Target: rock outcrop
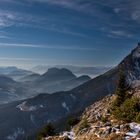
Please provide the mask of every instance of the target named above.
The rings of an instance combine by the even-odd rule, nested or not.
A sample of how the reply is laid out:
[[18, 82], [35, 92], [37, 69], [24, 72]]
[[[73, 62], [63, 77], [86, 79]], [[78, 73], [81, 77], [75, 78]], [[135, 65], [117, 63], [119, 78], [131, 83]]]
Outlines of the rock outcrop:
[[108, 95], [108, 96], [88, 107], [84, 112], [81, 118], [81, 120], [77, 125], [72, 128], [71, 132], [65, 132], [59, 136], [55, 137], [49, 137], [44, 139], [44, 140], [48, 139], [46, 140], [67, 140], [67, 138], [70, 140], [140, 140], [140, 124], [134, 122], [130, 123], [126, 123], [122, 121], [115, 119], [111, 113], [111, 108], [112, 104], [115, 99], [115, 96], [113, 95]]

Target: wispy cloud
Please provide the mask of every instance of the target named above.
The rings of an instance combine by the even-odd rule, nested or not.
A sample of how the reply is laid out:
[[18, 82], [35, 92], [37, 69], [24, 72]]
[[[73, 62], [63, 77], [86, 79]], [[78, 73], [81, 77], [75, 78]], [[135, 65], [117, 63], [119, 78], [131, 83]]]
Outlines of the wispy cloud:
[[10, 37], [5, 35], [0, 35], [0, 39], [10, 39]]
[[121, 10], [120, 8], [114, 8], [114, 12], [118, 14]]
[[33, 44], [23, 44], [9, 43], [0, 43], [0, 48], [6, 47], [17, 48], [37, 48], [48, 49], [63, 50], [72, 50], [87, 51], [101, 51], [103, 50], [93, 48], [91, 47], [83, 47], [69, 46], [57, 46], [43, 45], [37, 44], [39, 45]]
[[[75, 26], [79, 25], [82, 29], [88, 29], [89, 28], [94, 29], [94, 25], [101, 31], [99, 28], [103, 25], [110, 28], [108, 32], [109, 36], [113, 37], [128, 37], [128, 38], [132, 37], [136, 30], [135, 29], [139, 26], [130, 26], [135, 24], [135, 22], [140, 22], [140, 1], [136, 0], [125, 0], [127, 1], [119, 0], [115, 1], [109, 0], [106, 2], [103, 0], [50, 0], [24, 0], [19, 2], [27, 5], [35, 3], [42, 3], [48, 5], [56, 5], [64, 8], [68, 8], [74, 10], [86, 13], [91, 13], [87, 16], [90, 16], [90, 21], [89, 18], [81, 17], [78, 20], [78, 17], [71, 19], [71, 21], [66, 17], [70, 16], [65, 14], [58, 17], [53, 15], [49, 17], [48, 15], [43, 16], [39, 16], [31, 14], [25, 12], [25, 13], [6, 11], [0, 11], [0, 28], [3, 28], [11, 26], [27, 26], [31, 28], [38, 28], [43, 30], [47, 30], [64, 34], [87, 38], [91, 38], [87, 34], [80, 32], [71, 29], [70, 26]], [[6, 0], [5, 2], [17, 3], [18, 5], [18, 0]], [[128, 31], [123, 30], [119, 27], [124, 28], [128, 27], [129, 25]], [[109, 11], [104, 9], [106, 8], [110, 8], [108, 9], [113, 11], [111, 12], [106, 12]], [[116, 22], [113, 20], [116, 15]], [[84, 23], [85, 19], [87, 22]], [[61, 26], [60, 24], [56, 23], [61, 23]], [[134, 23], [130, 23], [133, 22], [134, 20]]]
[[15, 15], [10, 13], [6, 11], [2, 12], [4, 11], [0, 11], [0, 28], [7, 27], [11, 26], [13, 24], [13, 20], [16, 18]]
[[[140, 1], [136, 0], [125, 0], [127, 1], [119, 0], [115, 1], [109, 0], [106, 2], [103, 0], [65, 0], [31, 0], [34, 2], [46, 3], [47, 4], [56, 5], [75, 10], [86, 13], [90, 13], [90, 16], [94, 17], [92, 18], [97, 18], [96, 21], [97, 19], [101, 20], [101, 22], [109, 26], [113, 26], [111, 27], [118, 26], [124, 26], [124, 27], [132, 23], [128, 22], [131, 21], [135, 21], [139, 23], [140, 21]], [[118, 20], [116, 23], [113, 23], [113, 15], [114, 17], [115, 15]], [[105, 11], [105, 8], [108, 8], [113, 11], [111, 12], [109, 12]], [[112, 12], [114, 11], [114, 13]]]
[[111, 6], [113, 7], [115, 12], [118, 14], [120, 14], [121, 17], [122, 15], [124, 19], [137, 21], [140, 22], [140, 1], [138, 0], [128, 0], [124, 1], [120, 0], [114, 5]]
[[109, 37], [125, 37], [129, 38], [133, 36], [133, 34], [129, 33], [130, 32], [119, 30], [114, 31], [116, 30], [112, 31], [110, 31]]
[[86, 34], [79, 32], [73, 31], [73, 30], [66, 27], [65, 26], [63, 27], [57, 25], [49, 24], [45, 26], [37, 25], [33, 25], [26, 23], [20, 23], [19, 25], [19, 22], [17, 26], [29, 27], [32, 28], [45, 30], [53, 32], [60, 33], [62, 34], [75, 36], [85, 38], [91, 38], [93, 37], [89, 36]]
[[[102, 8], [107, 7], [111, 8], [115, 13], [119, 14], [119, 13], [123, 15], [121, 16], [130, 16], [131, 19], [135, 20], [139, 20], [140, 6], [140, 1], [136, 0], [125, 0], [127, 1], [119, 0], [115, 1], [109, 0], [106, 2], [103, 0], [70, 0], [24, 0], [19, 2], [18, 0], [4, 0], [6, 1], [4, 2], [23, 3], [28, 5], [30, 2], [30, 4], [35, 3], [35, 2], [48, 4], [61, 6], [72, 9], [77, 10], [84, 12], [91, 12], [91, 13], [96, 15], [97, 12], [103, 12], [100, 14], [104, 14], [102, 13], [106, 11], [102, 11]], [[28, 4], [27, 3], [28, 1]]]
[[30, 14], [18, 12], [17, 10], [17, 12], [9, 10], [0, 10], [0, 25], [1, 29], [3, 27], [7, 27], [15, 25], [21, 25], [21, 23], [25, 23], [29, 22], [31, 23], [35, 22], [33, 23], [37, 22], [36, 23], [39, 21], [37, 20], [42, 21], [45, 19], [37, 17]]
[[[27, 27], [34, 28], [38, 28], [43, 30], [47, 30], [55, 32], [59, 32], [59, 33], [71, 35], [76, 36], [89, 38], [87, 37], [90, 37], [86, 35], [86, 34], [69, 29], [69, 25], [70, 26], [74, 24], [75, 24], [73, 20], [75, 20], [76, 19], [72, 19], [71, 23], [64, 18], [66, 17], [59, 17], [62, 19], [60, 19], [56, 17], [50, 16], [51, 17], [38, 16], [31, 14], [16, 12], [6, 10], [0, 10], [0, 28], [4, 28], [14, 26]], [[57, 25], [58, 22], [62, 24], [63, 25]], [[77, 22], [76, 26], [78, 24]]]
[[78, 4], [80, 3], [79, 0], [58, 0], [60, 1], [56, 0], [32, 0], [33, 2], [37, 2], [50, 4], [63, 6], [68, 8], [77, 9], [78, 10], [84, 7], [86, 7], [82, 5], [84, 4]]

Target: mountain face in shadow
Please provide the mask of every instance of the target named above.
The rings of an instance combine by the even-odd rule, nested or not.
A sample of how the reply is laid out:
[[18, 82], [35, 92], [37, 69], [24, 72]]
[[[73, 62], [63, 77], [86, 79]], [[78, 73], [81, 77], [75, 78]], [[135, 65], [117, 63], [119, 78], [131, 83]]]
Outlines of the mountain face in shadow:
[[6, 103], [17, 100], [22, 98], [22, 96], [25, 96], [25, 92], [26, 88], [23, 88], [21, 84], [15, 81], [11, 78], [8, 77], [4, 75], [0, 75], [0, 104]]
[[70, 70], [63, 68], [62, 69], [56, 68], [49, 68], [51, 69], [47, 69], [49, 70], [41, 76], [38, 80], [41, 81], [45, 80], [46, 81], [63, 81], [70, 80], [76, 78], [76, 77]]
[[0, 67], [0, 75], [4, 75], [11, 78], [15, 80], [18, 80], [23, 77], [29, 75], [34, 74], [34, 72], [28, 70], [20, 69], [16, 67], [11, 67], [13, 66], [9, 67]]
[[[90, 77], [94, 77], [99, 76], [99, 75], [104, 73], [112, 68], [112, 67], [97, 66], [91, 67], [87, 67], [89, 66], [85, 67], [80, 66], [66, 65], [56, 65], [55, 67], [60, 69], [63, 68], [69, 69], [73, 73], [78, 76], [85, 75], [89, 75]], [[34, 72], [42, 74], [42, 73], [47, 72], [45, 71], [52, 67], [53, 66], [39, 65], [34, 67], [30, 70], [33, 71], [34, 71]]]
[[[8, 104], [0, 106], [0, 121], [4, 123], [2, 123], [0, 128], [0, 132], [4, 132], [0, 134], [0, 139], [5, 140], [14, 136], [15, 132], [17, 134], [15, 139], [17, 140], [21, 140], [35, 134], [46, 122], [51, 121], [55, 123], [56, 123], [63, 119], [72, 114], [75, 114], [82, 111], [88, 106], [92, 104], [96, 101], [104, 97], [109, 94], [113, 94], [115, 90], [120, 68], [124, 68], [126, 74], [127, 80], [127, 82], [131, 84], [136, 86], [135, 82], [137, 81], [138, 83], [140, 76], [140, 69], [139, 65], [140, 61], [140, 45], [137, 45], [139, 46], [130, 53], [118, 66], [112, 69], [104, 74], [97, 77], [73, 89], [69, 91], [63, 92], [59, 92], [49, 95], [51, 94], [41, 94], [35, 97], [21, 101], [15, 102]], [[61, 126], [63, 125], [62, 123]]]
[[[25, 76], [21, 78], [16, 81], [9, 77], [8, 77], [6, 73], [13, 73], [13, 69], [15, 71], [16, 68], [13, 68], [9, 67], [11, 68], [6, 68], [6, 70], [5, 75], [1, 75], [0, 76], [0, 104], [7, 103], [13, 101], [19, 100], [31, 97], [39, 94], [40, 93], [49, 93], [61, 91], [66, 91], [74, 88], [75, 87], [80, 85], [90, 80], [92, 79], [88, 76], [85, 76], [77, 77], [70, 71], [66, 69], [50, 68], [47, 72], [42, 75], [36, 74], [30, 74]], [[2, 73], [4, 74], [4, 72], [0, 72]], [[21, 72], [20, 72], [20, 73], [24, 74]]]
[[56, 68], [49, 68], [47, 72], [42, 75], [38, 76], [35, 80], [27, 84], [37, 92], [39, 93], [43, 93], [47, 92], [48, 93], [52, 93], [60, 91], [67, 91], [72, 89], [92, 79], [88, 76], [77, 77], [77, 76], [73, 74], [70, 70], [63, 68], [62, 69]]
[[20, 82], [32, 82], [36, 80], [40, 77], [40, 74], [32, 74], [25, 76], [19, 79]]

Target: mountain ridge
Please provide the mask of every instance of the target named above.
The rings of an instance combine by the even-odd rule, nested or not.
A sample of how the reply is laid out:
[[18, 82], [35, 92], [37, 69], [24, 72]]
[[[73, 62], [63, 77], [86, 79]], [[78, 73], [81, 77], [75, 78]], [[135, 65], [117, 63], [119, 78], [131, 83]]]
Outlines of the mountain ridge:
[[34, 74], [34, 72], [27, 70], [18, 68], [14, 66], [10, 66], [6, 67], [0, 67], [0, 73], [1, 75], [5, 75], [15, 80], [17, 80], [25, 76], [32, 74]]
[[57, 77], [59, 81], [62, 80], [71, 80], [77, 77], [69, 70], [65, 68], [60, 69], [58, 68], [51, 68], [49, 69], [48, 70], [48, 71], [42, 75], [41, 76], [38, 80], [40, 81], [46, 79], [44, 80], [49, 80], [47, 79], [52, 80], [53, 80], [57, 81]]
[[[14, 130], [18, 128], [22, 128], [24, 131], [26, 135], [25, 136], [31, 135], [29, 129], [31, 129], [30, 126], [34, 126], [34, 122], [38, 127], [37, 128], [33, 127], [32, 128], [32, 133], [34, 133], [42, 126], [48, 121], [55, 122], [55, 123], [68, 116], [72, 114], [75, 114], [81, 112], [88, 106], [92, 104], [96, 101], [101, 99], [109, 94], [113, 94], [116, 88], [117, 80], [118, 82], [119, 71], [122, 66], [122, 64], [125, 69], [125, 73], [127, 77], [128, 80], [132, 80], [132, 82], [135, 80], [139, 80], [139, 78], [137, 79], [129, 78], [131, 70], [133, 70], [133, 76], [139, 75], [140, 73], [137, 68], [136, 65], [138, 65], [134, 62], [140, 59], [134, 59], [134, 60], [129, 56], [133, 56], [132, 55], [128, 55], [123, 61], [120, 62], [118, 66], [99, 76], [69, 91], [63, 92], [58, 92], [54, 93], [51, 95], [45, 95], [35, 97], [19, 102], [8, 104], [4, 106], [3, 107], [4, 110], [8, 110], [10, 107], [10, 112], [14, 112], [9, 114], [7, 112], [6, 114], [8, 121], [14, 123], [17, 118], [15, 125], [10, 127], [13, 128], [7, 131], [12, 134]], [[17, 121], [19, 119], [16, 117], [21, 115], [21, 113], [23, 118], [25, 117], [28, 125], [25, 125], [24, 122]], [[0, 115], [0, 120], [4, 119], [5, 113], [3, 112], [1, 117]], [[6, 131], [7, 128], [2, 127], [1, 131]], [[24, 107], [28, 108], [28, 111], [23, 111]], [[10, 114], [11, 114], [13, 119], [9, 118]], [[20, 105], [21, 109], [16, 107]], [[2, 111], [0, 107], [0, 109], [0, 114]], [[0, 136], [0, 138], [2, 137], [3, 138], [5, 136]], [[131, 66], [130, 68], [127, 66]], [[6, 125], [6, 123], [2, 125]], [[131, 59], [126, 59], [129, 58]], [[34, 118], [33, 120], [31, 119]], [[8, 133], [6, 134], [9, 135]]]
[[86, 66], [81, 66], [65, 65], [58, 65], [50, 66], [42, 65], [38, 65], [40, 66], [36, 66], [30, 70], [41, 74], [46, 72], [46, 70], [52, 67], [63, 68], [69, 69], [71, 71], [76, 75], [79, 76], [84, 75], [88, 75], [93, 78], [101, 74], [102, 74], [112, 68], [113, 67], [101, 66], [96, 66], [92, 67], [88, 66], [90, 67]]
[[46, 92], [51, 94], [52, 93], [62, 91], [67, 91], [73, 89], [73, 88], [82, 84], [90, 80], [91, 78], [88, 76], [77, 77], [76, 75], [75, 75], [69, 70], [65, 68], [50, 68], [48, 71], [41, 75], [31, 83], [31, 87], [35, 89], [39, 92], [41, 93], [46, 91]]

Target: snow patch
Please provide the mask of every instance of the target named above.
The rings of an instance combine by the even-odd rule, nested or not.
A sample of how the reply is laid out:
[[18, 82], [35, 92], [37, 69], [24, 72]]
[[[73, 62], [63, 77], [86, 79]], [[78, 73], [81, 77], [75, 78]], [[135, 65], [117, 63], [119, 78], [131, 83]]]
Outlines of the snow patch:
[[23, 102], [15, 107], [18, 108], [22, 111], [24, 111], [24, 106], [25, 108], [26, 101]]
[[69, 107], [67, 106], [65, 102], [63, 102], [62, 105], [62, 107], [66, 109], [68, 111], [69, 111]]
[[24, 135], [25, 133], [23, 129], [21, 128], [17, 128], [14, 132], [14, 133], [8, 136], [7, 135], [7, 140], [16, 140], [19, 135]]
[[64, 131], [62, 136], [65, 137], [67, 137], [71, 140], [75, 140], [75, 133], [71, 131], [69, 132], [66, 131], [65, 133]]
[[35, 120], [35, 116], [31, 114], [30, 117], [31, 122], [36, 126], [37, 126]]
[[70, 94], [71, 97], [75, 100], [76, 100], [76, 97], [72, 94]]
[[26, 105], [27, 101], [24, 101], [24, 102], [20, 104], [17, 106], [15, 107], [18, 108], [22, 111], [35, 111], [40, 108], [41, 108], [45, 107], [43, 105], [39, 105], [31, 106]]
[[131, 138], [135, 138], [137, 139], [135, 140], [139, 140], [140, 138], [137, 138], [136, 137], [140, 131], [140, 124], [134, 123], [135, 122], [129, 124], [129, 125], [131, 129], [131, 131], [126, 133], [126, 135], [125, 140], [130, 140]]

